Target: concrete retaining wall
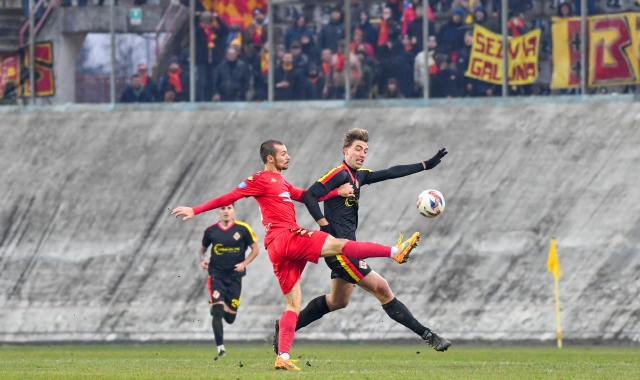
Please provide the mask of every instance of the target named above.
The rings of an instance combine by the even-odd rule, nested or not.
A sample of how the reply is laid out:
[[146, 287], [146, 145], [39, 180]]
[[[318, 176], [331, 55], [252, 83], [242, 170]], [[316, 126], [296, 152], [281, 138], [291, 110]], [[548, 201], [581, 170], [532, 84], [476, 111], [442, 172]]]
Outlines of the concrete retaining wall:
[[[556, 235], [563, 274], [560, 283], [564, 336], [575, 339], [640, 340], [640, 103], [602, 104], [587, 104], [307, 110], [154, 112], [148, 111], [6, 114], [0, 117], [0, 205], [0, 341], [91, 340], [212, 339], [203, 271], [198, 268], [197, 254], [203, 229], [218, 219], [212, 212], [185, 223], [168, 217], [167, 207], [198, 204], [226, 191], [262, 166], [257, 152], [260, 142], [271, 137], [285, 141], [293, 160], [285, 178], [299, 187], [306, 187], [341, 160], [341, 134], [355, 125], [371, 131], [370, 156], [365, 166], [374, 169], [427, 159], [443, 146], [451, 152], [436, 170], [363, 188], [359, 239], [394, 243], [398, 232], [422, 231], [423, 241], [410, 265], [399, 266], [385, 259], [368, 260], [374, 269], [386, 277], [397, 295], [423, 323], [455, 340], [555, 339], [553, 279], [546, 269], [549, 239]], [[264, 248], [247, 271], [239, 317], [225, 332], [227, 339], [263, 339], [271, 334], [272, 322], [283, 311], [283, 301]], [[367, 339], [412, 338], [412, 333], [389, 319], [373, 297], [357, 288], [348, 309], [331, 314], [298, 334], [301, 339]], [[448, 202], [445, 214], [427, 221], [415, 211], [415, 197], [426, 188], [440, 189]], [[302, 282], [305, 301], [330, 290], [329, 271], [323, 263], [307, 267]], [[262, 239], [258, 210], [253, 199], [237, 203], [238, 218], [251, 224]], [[300, 225], [315, 226], [303, 206], [297, 206]]]

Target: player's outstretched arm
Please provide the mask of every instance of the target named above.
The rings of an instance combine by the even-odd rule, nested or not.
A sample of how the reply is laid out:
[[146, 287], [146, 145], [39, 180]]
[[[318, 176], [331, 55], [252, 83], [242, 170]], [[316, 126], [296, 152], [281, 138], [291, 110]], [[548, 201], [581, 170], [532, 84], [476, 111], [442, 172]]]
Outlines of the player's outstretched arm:
[[364, 185], [402, 177], [417, 173], [423, 171], [432, 169], [438, 165], [443, 157], [448, 153], [444, 147], [443, 149], [439, 150], [437, 154], [430, 159], [419, 163], [406, 165], [400, 165], [388, 168], [387, 170], [373, 171], [367, 176], [363, 182]]

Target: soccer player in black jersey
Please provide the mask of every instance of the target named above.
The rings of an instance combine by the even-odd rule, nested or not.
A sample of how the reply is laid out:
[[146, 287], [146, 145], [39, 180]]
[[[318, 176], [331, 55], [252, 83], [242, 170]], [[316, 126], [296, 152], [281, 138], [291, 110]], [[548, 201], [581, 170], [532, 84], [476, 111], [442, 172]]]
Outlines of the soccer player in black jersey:
[[[338, 238], [356, 240], [360, 191], [362, 186], [413, 174], [434, 168], [447, 153], [446, 149], [440, 150], [433, 158], [416, 164], [395, 166], [385, 170], [375, 171], [362, 168], [368, 152], [369, 135], [367, 131], [359, 128], [348, 130], [343, 139], [344, 162], [323, 176], [308, 189], [305, 195], [305, 204], [311, 214], [323, 230]], [[314, 299], [300, 312], [296, 328], [298, 330], [319, 319], [325, 314], [346, 307], [356, 284], [376, 297], [389, 317], [410, 329], [437, 351], [446, 351], [451, 343], [417, 321], [407, 307], [394, 296], [386, 280], [370, 268], [364, 260], [353, 260], [343, 256], [325, 257], [325, 261], [331, 270], [332, 285], [331, 294], [320, 296]], [[348, 198], [333, 198], [324, 201], [324, 216], [319, 206], [318, 199], [333, 189], [347, 183], [353, 185], [353, 194]], [[274, 335], [274, 348], [279, 344]]]
[[[249, 225], [234, 219], [235, 210], [233, 205], [218, 208], [220, 221], [212, 225], [205, 230], [200, 250], [201, 268], [208, 271], [207, 285], [210, 298], [213, 331], [218, 351], [218, 356], [222, 357], [227, 354], [223, 343], [223, 318], [229, 325], [234, 322], [240, 302], [242, 278], [246, 273], [245, 267], [253, 261], [259, 252], [257, 239]], [[208, 262], [205, 255], [208, 246], [212, 246], [210, 259]], [[251, 253], [245, 258], [246, 249], [251, 247]]]

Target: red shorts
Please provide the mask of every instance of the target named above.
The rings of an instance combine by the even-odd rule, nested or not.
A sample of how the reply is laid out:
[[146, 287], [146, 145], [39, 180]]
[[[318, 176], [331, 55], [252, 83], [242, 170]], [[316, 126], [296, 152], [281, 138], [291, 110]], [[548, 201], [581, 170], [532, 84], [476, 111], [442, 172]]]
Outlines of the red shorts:
[[300, 230], [286, 230], [278, 234], [269, 244], [267, 248], [270, 260], [273, 266], [274, 272], [279, 282], [283, 294], [288, 294], [299, 280], [307, 262], [318, 263], [321, 251], [325, 241], [329, 235], [325, 232], [312, 230], [298, 229]]

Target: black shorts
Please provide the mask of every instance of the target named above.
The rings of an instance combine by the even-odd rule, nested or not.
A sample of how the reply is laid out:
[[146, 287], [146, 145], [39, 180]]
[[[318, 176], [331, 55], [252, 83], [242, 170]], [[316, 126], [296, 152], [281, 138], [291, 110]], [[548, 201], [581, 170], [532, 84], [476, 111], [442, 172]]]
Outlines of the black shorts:
[[339, 255], [337, 256], [325, 257], [325, 261], [328, 267], [332, 270], [331, 275], [331, 279], [340, 278], [350, 283], [355, 284], [372, 271], [369, 265], [363, 260], [350, 259], [345, 256]]
[[207, 277], [207, 286], [209, 293], [209, 303], [212, 304], [222, 301], [231, 309], [234, 311], [238, 310], [240, 304], [242, 283], [242, 277], [225, 277], [217, 275]]

